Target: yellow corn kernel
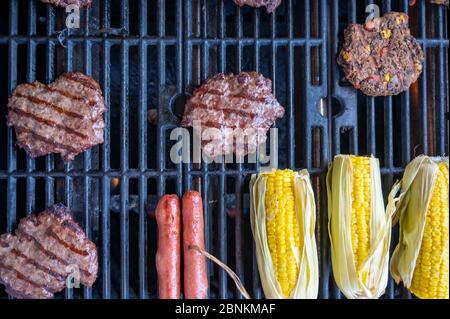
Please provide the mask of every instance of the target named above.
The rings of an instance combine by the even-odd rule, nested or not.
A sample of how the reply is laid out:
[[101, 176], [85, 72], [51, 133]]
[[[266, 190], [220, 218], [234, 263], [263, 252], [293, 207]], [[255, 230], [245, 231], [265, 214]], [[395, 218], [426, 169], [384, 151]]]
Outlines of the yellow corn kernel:
[[384, 79], [384, 83], [386, 84], [390, 82], [391, 78], [391, 77], [390, 73], [386, 73]]
[[421, 72], [423, 67], [422, 66], [422, 62], [418, 60], [416, 62], [415, 60], [415, 65], [417, 72]]
[[405, 22], [406, 20], [404, 16], [405, 15], [400, 15], [396, 17], [396, 23], [399, 25]]
[[365, 48], [368, 53], [370, 54], [371, 53], [371, 49], [370, 45], [367, 45]]
[[299, 266], [297, 260], [302, 246], [299, 222], [295, 212], [294, 201], [294, 179], [295, 173], [290, 170], [279, 170], [267, 175], [267, 187], [265, 195], [267, 238], [269, 248], [274, 268], [275, 275], [280, 285], [284, 296], [288, 297], [296, 285], [299, 272]]
[[371, 189], [370, 166], [370, 158], [366, 157], [352, 157], [351, 160], [353, 171], [352, 198], [351, 230], [352, 238], [352, 247], [354, 255], [354, 260], [357, 272], [359, 272], [363, 263], [366, 259], [369, 253], [370, 247], [370, 207]]
[[345, 51], [344, 51], [342, 55], [343, 59], [348, 62], [349, 61], [351, 60], [351, 57], [349, 53]]
[[391, 37], [392, 33], [393, 32], [389, 29], [385, 29], [380, 31], [381, 36], [385, 39], [389, 39]]
[[426, 215], [422, 242], [417, 260], [411, 285], [411, 291], [420, 298], [435, 299], [449, 299], [449, 248], [448, 244], [449, 240], [449, 174], [448, 165], [441, 163], [438, 171], [429, 206]]

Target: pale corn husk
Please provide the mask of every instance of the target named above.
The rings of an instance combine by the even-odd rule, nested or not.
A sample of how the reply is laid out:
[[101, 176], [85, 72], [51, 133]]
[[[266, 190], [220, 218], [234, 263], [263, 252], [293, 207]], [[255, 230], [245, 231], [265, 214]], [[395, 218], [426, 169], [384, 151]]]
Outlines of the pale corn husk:
[[[448, 157], [442, 158], [430, 157], [422, 155], [416, 158], [407, 165], [402, 180], [394, 185], [389, 195], [387, 211], [393, 214], [393, 224], [399, 222], [400, 226], [399, 237], [399, 242], [393, 253], [390, 268], [392, 277], [398, 284], [401, 280], [405, 287], [409, 289], [412, 281], [418, 255], [420, 251], [426, 220], [426, 215], [436, 180], [439, 163], [446, 163], [447, 167], [449, 163]], [[446, 248], [448, 251], [448, 244]]]
[[265, 206], [264, 202], [267, 178], [267, 173], [262, 173], [259, 175], [253, 175], [250, 182], [250, 197], [251, 195], [250, 207], [251, 227], [255, 242], [257, 262], [262, 286], [264, 291], [265, 297], [269, 299], [317, 299], [319, 283], [318, 258], [315, 236], [315, 215], [316, 211], [314, 195], [308, 173], [305, 169], [296, 173], [294, 185], [294, 192], [295, 208], [297, 216], [302, 220], [304, 238], [304, 245], [298, 260], [299, 272], [297, 283], [290, 296], [284, 296], [274, 272], [272, 260], [267, 240], [266, 231], [266, 223]]
[[225, 271], [227, 272], [227, 273], [231, 278], [234, 282], [237, 288], [245, 299], [251, 299], [250, 295], [246, 290], [238, 275], [229, 267], [223, 262], [205, 250], [196, 245], [189, 245], [188, 247], [189, 249], [193, 249], [195, 250], [207, 258], [215, 263]]
[[391, 234], [391, 216], [385, 214], [378, 158], [370, 157], [371, 173], [371, 195], [370, 242], [370, 251], [359, 272], [357, 272], [352, 247], [351, 233], [352, 183], [352, 172], [351, 155], [337, 155], [330, 167], [327, 176], [328, 210], [328, 227], [331, 245], [332, 267], [335, 281], [339, 288], [347, 298], [355, 299], [360, 298], [368, 298], [372, 299], [379, 298], [384, 292], [387, 284], [388, 274], [389, 249]]

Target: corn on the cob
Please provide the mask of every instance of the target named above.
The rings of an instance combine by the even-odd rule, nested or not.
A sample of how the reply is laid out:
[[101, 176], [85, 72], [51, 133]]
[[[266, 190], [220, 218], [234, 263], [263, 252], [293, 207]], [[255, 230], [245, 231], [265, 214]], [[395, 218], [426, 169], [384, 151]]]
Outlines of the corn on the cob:
[[385, 214], [381, 185], [381, 181], [378, 160], [372, 157], [360, 157], [349, 155], [337, 155], [330, 167], [327, 177], [329, 231], [331, 246], [332, 267], [335, 280], [338, 286], [347, 298], [378, 298], [383, 294], [387, 284], [388, 272], [389, 247], [391, 230], [391, 217]]
[[318, 261], [314, 230], [315, 226], [315, 207], [314, 196], [307, 171], [296, 172], [289, 170], [276, 170], [272, 172], [266, 172], [259, 175], [253, 175], [250, 184], [251, 206], [251, 224], [256, 246], [256, 253], [259, 271], [264, 292], [267, 298], [317, 298], [318, 288]]
[[394, 222], [400, 222], [399, 243], [393, 254], [391, 264], [391, 273], [398, 284], [401, 280], [418, 298], [435, 299], [449, 299], [449, 293], [449, 167], [448, 158], [432, 158], [425, 156], [419, 156], [406, 167], [402, 181], [394, 186], [389, 197], [388, 210], [394, 211]]

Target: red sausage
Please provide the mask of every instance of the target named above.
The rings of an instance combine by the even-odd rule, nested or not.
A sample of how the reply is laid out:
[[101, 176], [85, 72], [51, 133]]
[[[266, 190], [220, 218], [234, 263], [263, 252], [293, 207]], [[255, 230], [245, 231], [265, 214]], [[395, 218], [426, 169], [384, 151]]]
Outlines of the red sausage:
[[208, 291], [208, 282], [206, 264], [206, 258], [196, 250], [190, 248], [190, 246], [195, 245], [199, 247], [203, 250], [205, 249], [204, 234], [204, 225], [202, 199], [199, 193], [191, 190], [183, 195], [182, 202], [183, 236], [184, 270], [184, 295], [186, 299], [206, 299]]
[[180, 239], [180, 202], [177, 195], [164, 195], [159, 201], [156, 210], [156, 219], [158, 227], [158, 246], [156, 256], [156, 266], [158, 278], [158, 298], [163, 299], [180, 299], [180, 291]]

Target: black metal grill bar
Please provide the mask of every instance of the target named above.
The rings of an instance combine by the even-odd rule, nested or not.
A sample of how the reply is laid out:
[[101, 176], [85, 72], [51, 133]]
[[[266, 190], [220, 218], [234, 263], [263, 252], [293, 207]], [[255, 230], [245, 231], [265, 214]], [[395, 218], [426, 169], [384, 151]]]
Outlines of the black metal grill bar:
[[[294, 94], [293, 90], [288, 90], [287, 105], [286, 113], [288, 116], [288, 128], [289, 132], [288, 136], [289, 144], [288, 159], [289, 167], [295, 167], [295, 134], [294, 111]], [[294, 88], [294, 49], [291, 41], [288, 45], [288, 78], [289, 88]], [[294, 36], [293, 25], [293, 8], [291, 0], [287, 2], [288, 20], [288, 32], [289, 40], [292, 40]], [[305, 22], [309, 27], [309, 14], [307, 19]], [[306, 30], [307, 37], [309, 37], [309, 29]]]
[[[422, 139], [422, 151], [426, 154], [428, 154], [429, 147], [428, 146], [428, 123], [427, 100], [428, 99], [427, 92], [427, 68], [428, 64], [427, 59], [427, 48], [426, 44], [423, 44], [423, 51], [424, 55], [423, 70], [420, 80], [421, 102], [419, 107], [420, 117], [422, 121], [420, 126]], [[426, 34], [426, 7], [425, 2], [422, 1], [420, 4], [421, 8], [421, 34], [423, 38]]]
[[[102, 297], [106, 299], [111, 298], [111, 261], [110, 254], [111, 242], [110, 202], [110, 177], [104, 173], [110, 171], [111, 147], [110, 149], [111, 140], [110, 133], [111, 117], [110, 112], [106, 112], [104, 116], [105, 124], [105, 133], [104, 142], [101, 146], [102, 162], [102, 199], [102, 214], [101, 221], [102, 243]], [[111, 83], [110, 66], [111, 60], [110, 58], [111, 46], [106, 34], [104, 33], [102, 43], [102, 53], [103, 57], [102, 76], [102, 83], [103, 93], [106, 105], [110, 107], [111, 97], [111, 91], [110, 87]], [[111, 27], [110, 16], [111, 4], [109, 0], [105, 0], [102, 7], [103, 15], [103, 27], [107, 29]]]
[[[51, 172], [47, 174], [44, 172], [33, 172], [29, 174], [25, 172], [10, 174], [0, 177], [0, 180], [9, 178], [7, 177], [18, 178], [25, 178], [30, 175], [33, 178], [43, 178], [47, 177], [52, 178], [60, 178], [68, 176], [72, 178], [81, 177], [100, 178], [104, 177], [111, 178], [125, 176], [129, 179], [137, 179], [141, 176], [147, 178], [155, 178], [161, 176], [168, 178], [174, 178], [178, 176], [179, 171], [169, 172], [165, 172], [165, 174], [156, 174], [155, 172], [151, 172], [137, 173], [139, 172], [120, 174], [121, 173], [108, 174], [96, 173], [95, 171], [81, 172], [75, 172], [73, 171], [68, 174], [61, 172]], [[239, 175], [239, 170], [226, 170], [225, 172], [215, 171], [201, 172], [203, 171], [191, 171], [190, 174], [192, 177], [211, 176], [216, 176], [223, 175], [231, 177]], [[386, 175], [391, 174], [396, 175], [400, 174], [405, 170], [402, 168], [392, 168], [394, 169], [381, 168], [381, 175]], [[311, 176], [319, 176], [327, 171], [316, 169], [312, 172], [308, 171]], [[246, 169], [242, 171], [242, 175], [245, 175], [257, 173], [257, 170], [248, 170]]]
[[[121, 73], [120, 112], [121, 130], [120, 135], [121, 150], [120, 157], [120, 164], [122, 173], [128, 170], [129, 165], [128, 161], [129, 131], [129, 101], [128, 97], [129, 81], [129, 44], [123, 41], [120, 46], [121, 63], [120, 67]], [[128, 207], [129, 185], [129, 179], [126, 175], [122, 175], [120, 183], [120, 239], [121, 237], [120, 245], [121, 289], [120, 294], [121, 298], [126, 299], [129, 297], [129, 222]], [[128, 0], [121, 0], [121, 26], [129, 31], [129, 5]]]
[[[130, 36], [116, 37], [107, 38], [108, 43], [113, 44], [111, 45], [120, 44], [126, 42], [131, 46], [137, 46], [141, 41], [149, 45], [156, 45], [159, 43], [163, 42], [174, 45], [177, 43], [177, 38], [174, 36], [166, 36], [162, 37], [145, 35], [143, 36]], [[69, 36], [71, 42], [77, 43], [78, 42], [83, 42], [86, 40], [93, 43], [101, 43], [105, 38], [108, 35], [106, 34], [93, 35], [95, 34], [86, 35], [82, 36], [73, 34]], [[32, 43], [41, 44], [46, 43], [46, 41], [50, 41], [56, 44], [60, 43], [60, 38], [59, 40], [58, 35], [54, 35], [54, 30], [52, 35], [43, 36], [39, 35], [34, 35], [31, 39]], [[7, 44], [9, 39], [16, 41], [19, 44], [27, 44], [30, 39], [28, 35], [12, 35], [11, 37], [5, 38], [0, 38], [0, 44]], [[241, 39], [244, 41], [251, 40], [249, 39]], [[229, 39], [227, 40], [231, 41], [234, 39]]]
[[[155, 178], [161, 176], [169, 178], [170, 177], [177, 177], [179, 172], [174, 170], [170, 171], [165, 171], [160, 174], [152, 170], [147, 170], [140, 172], [137, 170], [128, 170], [127, 172], [123, 173], [117, 170], [111, 170], [107, 172], [92, 170], [84, 172], [85, 171], [79, 171], [73, 170], [67, 173], [55, 171], [46, 172], [36, 171], [29, 173], [25, 171], [15, 171], [11, 173], [5, 172], [1, 174], [0, 179], [7, 179], [8, 177], [17, 178], [25, 178], [28, 176], [35, 178], [43, 178], [47, 177], [52, 178], [62, 178], [68, 176], [74, 178], [87, 176], [94, 178], [108, 177], [109, 178], [125, 176], [129, 178], [138, 178], [142, 176], [149, 178]], [[229, 176], [234, 176], [239, 175], [240, 170], [228, 169], [224, 172], [216, 171], [210, 171], [206, 172], [195, 170], [193, 170], [189, 173], [194, 177], [206, 175], [214, 176], [223, 174]], [[404, 168], [400, 167], [394, 167], [390, 168], [382, 167], [380, 170], [382, 175], [390, 174], [397, 175], [403, 173]], [[311, 176], [316, 176], [325, 173], [326, 169], [315, 168], [308, 171]], [[259, 170], [249, 170], [247, 169], [241, 173], [245, 175], [255, 173]]]
[[323, 44], [323, 40], [319, 39], [313, 39], [295, 38], [291, 39], [287, 38], [272, 38], [274, 39], [266, 38], [257, 38], [259, 39], [251, 38], [243, 38], [239, 39], [235, 38], [213, 39], [210, 38], [206, 39], [200, 39], [189, 39], [189, 43], [192, 45], [200, 45], [204, 44], [213, 45], [256, 45], [263, 46], [272, 45], [278, 46], [291, 44], [297, 46], [304, 46], [308, 41], [311, 46], [319, 46]]
[[[411, 150], [410, 135], [411, 128], [410, 127], [410, 94], [404, 94], [402, 101], [401, 106], [404, 111], [402, 113], [402, 134], [403, 138], [402, 143], [402, 167], [404, 167], [409, 163], [411, 158], [410, 154]], [[407, 14], [409, 14], [409, 5], [407, 1], [404, 1], [402, 7], [403, 11]], [[372, 113], [375, 110], [371, 110]]]
[[[218, 244], [217, 251], [221, 260], [226, 263], [228, 262], [227, 246], [227, 218], [225, 208], [224, 196], [226, 191], [225, 186], [225, 175], [223, 174], [225, 171], [225, 163], [221, 163], [219, 168], [221, 173], [218, 179], [218, 201], [219, 209], [216, 211], [218, 215], [218, 227], [217, 238], [216, 240]], [[223, 299], [228, 298], [227, 274], [223, 269], [219, 269], [219, 293], [218, 298]], [[204, 50], [203, 55], [203, 61], [202, 66], [203, 72], [201, 80], [205, 81], [208, 75], [209, 65], [209, 51], [208, 53], [209, 43], [205, 43], [203, 46]], [[226, 72], [225, 68], [226, 54], [226, 48], [224, 44], [220, 42], [220, 59], [221, 63], [220, 68], [220, 72]], [[207, 0], [202, 0], [202, 9], [204, 16], [205, 25], [208, 18], [207, 13], [205, 9]], [[239, 21], [237, 18], [236, 22], [238, 25], [237, 30], [239, 30]], [[220, 10], [224, 10], [224, 6], [222, 6]], [[240, 11], [240, 7], [235, 10]], [[208, 166], [205, 165], [207, 169], [208, 171]], [[211, 231], [212, 227], [208, 230]], [[206, 29], [204, 33], [206, 35]]]
[[[254, 298], [259, 299], [262, 297], [262, 292], [257, 264], [256, 256], [255, 252], [256, 250], [254, 240], [251, 245], [252, 249], [251, 251], [252, 257], [252, 278], [251, 276], [252, 284], [252, 292]], [[260, 11], [255, 9], [254, 14], [254, 20], [253, 18], [254, 24], [253, 31], [255, 40], [260, 38]], [[261, 73], [260, 66], [260, 46], [254, 44], [254, 58], [253, 62], [254, 66], [256, 72]], [[260, 168], [259, 160], [257, 161], [256, 167], [257, 172]]]
[[52, 171], [48, 173], [47, 172], [37, 171], [28, 172], [25, 170], [18, 170], [10, 172], [1, 171], [2, 175], [0, 178], [1, 180], [10, 176], [18, 178], [25, 178], [29, 176], [37, 178], [41, 177], [43, 178], [47, 176], [55, 178], [68, 176], [73, 177], [83, 177], [86, 175], [93, 177], [101, 177], [105, 176], [110, 177], [115, 177], [126, 176], [130, 178], [137, 178], [142, 175], [146, 177], [151, 177], [153, 178], [161, 176], [159, 175], [170, 177], [176, 177], [178, 172], [179, 171], [173, 170], [168, 170], [161, 173], [157, 172], [148, 169], [141, 172], [137, 169], [129, 169], [123, 173], [119, 170], [116, 169], [112, 170], [111, 169], [107, 171], [91, 170], [85, 172], [82, 170], [72, 170], [66, 173], [65, 171]]
[[[139, 133], [138, 137], [139, 149], [139, 169], [140, 173], [138, 190], [139, 194], [139, 298], [143, 299], [147, 297], [148, 293], [147, 280], [147, 244], [146, 246], [147, 222], [145, 209], [145, 205], [147, 194], [147, 177], [143, 173], [147, 167], [147, 93], [146, 89], [147, 77], [147, 46], [140, 40], [139, 47], [139, 65], [140, 69], [139, 76]], [[147, 1], [141, 0], [139, 10], [139, 34], [141, 38], [147, 34]]]
[[[222, 39], [194, 39], [190, 40], [190, 44], [195, 45], [200, 45], [204, 43], [211, 45], [225, 44], [228, 45], [236, 45], [240, 44], [245, 45], [259, 45], [264, 46], [273, 44], [276, 45], [282, 45], [305, 46], [308, 40], [309, 46], [314, 47], [323, 45], [323, 41], [321, 39], [311, 38], [312, 39], [295, 38], [291, 39], [287, 38], [279, 38], [273, 39], [261, 38], [257, 39], [249, 38], [243, 38], [239, 39], [233, 38], [226, 38]], [[116, 38], [112, 38], [107, 40], [111, 45], [119, 45], [125, 42], [130, 46], [137, 46], [141, 41], [148, 45], [157, 45], [162, 42], [168, 45], [175, 45], [179, 42], [177, 38], [170, 36], [161, 39], [153, 36], [135, 37]], [[418, 43], [431, 48], [436, 47], [448, 48], [449, 45], [447, 40], [439, 39], [421, 38], [417, 38]], [[104, 39], [102, 36], [95, 36], [91, 35], [86, 37], [76, 36], [70, 37], [70, 41], [74, 43], [83, 42], [86, 40], [92, 43], [102, 43]], [[45, 44], [49, 41], [55, 44], [60, 44], [60, 40], [55, 36], [33, 36], [31, 42], [38, 44]], [[27, 44], [30, 40], [27, 36], [19, 35], [10, 37], [11, 40], [13, 40], [18, 44]], [[0, 38], [0, 44], [8, 44], [9, 39]]]
[[[242, 251], [243, 251], [242, 247], [244, 247], [242, 229], [242, 205], [241, 201], [242, 201], [241, 195], [244, 190], [242, 184], [242, 175], [240, 174], [243, 170], [243, 166], [242, 162], [237, 164], [237, 169], [239, 173], [234, 178], [235, 184], [235, 194], [236, 212], [234, 224], [234, 232], [235, 248], [234, 252], [235, 258], [235, 268], [236, 273], [243, 282], [245, 282], [244, 273], [243, 259], [244, 257]], [[236, 26], [237, 34], [238, 39], [243, 37], [243, 19], [242, 10], [239, 8], [237, 8]], [[237, 72], [242, 72], [242, 60], [243, 50], [242, 43], [238, 45], [237, 59], [236, 63], [237, 67]], [[235, 295], [238, 298], [242, 298], [242, 296], [236, 288], [235, 290]]]
[[[444, 14], [442, 9], [437, 11], [438, 31], [438, 38], [441, 39], [441, 44], [439, 48], [438, 67], [438, 75], [439, 91], [438, 100], [436, 104], [437, 110], [437, 117], [438, 119], [436, 128], [437, 132], [445, 132], [445, 109], [448, 104], [448, 98], [446, 102], [445, 92], [448, 92], [448, 57], [445, 61], [444, 54], [444, 22]], [[448, 139], [448, 134], [437, 134], [436, 138], [437, 140], [437, 154], [444, 154], [446, 150], [446, 146], [448, 142], [447, 137]], [[448, 113], [448, 106], [447, 111]]]
[[[83, 181], [83, 188], [84, 192], [83, 196], [84, 200], [83, 204], [84, 220], [84, 227], [86, 234], [88, 238], [92, 239], [92, 224], [91, 220], [96, 208], [92, 208], [90, 198], [91, 200], [92, 185], [90, 176], [86, 174], [91, 169], [92, 165], [92, 150], [90, 149], [83, 153], [83, 158], [84, 162], [83, 169], [84, 174]], [[92, 46], [89, 41], [85, 40], [84, 43], [84, 73], [92, 77]], [[90, 9], [86, 14], [84, 29], [84, 33], [89, 36], [89, 27], [91, 16], [92, 11]], [[83, 295], [85, 299], [92, 299], [92, 288], [84, 286], [83, 289]]]

